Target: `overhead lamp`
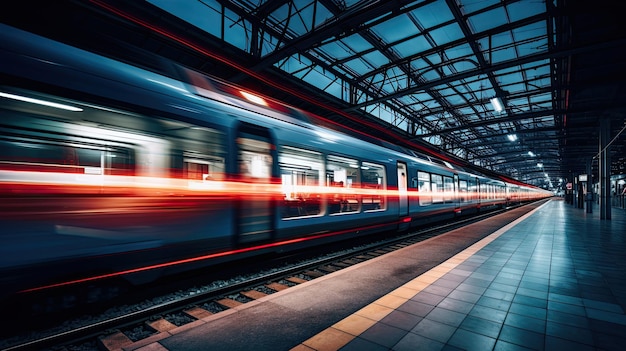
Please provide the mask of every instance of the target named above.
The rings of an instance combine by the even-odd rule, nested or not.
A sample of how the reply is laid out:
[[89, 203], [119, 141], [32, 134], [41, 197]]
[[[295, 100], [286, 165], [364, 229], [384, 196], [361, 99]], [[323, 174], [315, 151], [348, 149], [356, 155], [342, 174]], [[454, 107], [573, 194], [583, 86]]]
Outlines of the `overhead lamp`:
[[535, 157], [535, 155], [532, 151], [528, 151], [528, 155], [531, 157]]
[[240, 91], [240, 92], [244, 98], [248, 99], [247, 100], [259, 105], [268, 106], [267, 102], [261, 97], [244, 91]]
[[512, 142], [516, 141], [518, 138], [516, 134], [510, 134], [506, 136], [508, 137], [507, 138]]
[[493, 97], [495, 98], [491, 98], [490, 101], [493, 107], [496, 112], [500, 112], [504, 110], [502, 102], [498, 97]]
[[537, 163], [537, 167], [542, 168], [543, 167], [543, 163], [539, 162], [541, 163]]

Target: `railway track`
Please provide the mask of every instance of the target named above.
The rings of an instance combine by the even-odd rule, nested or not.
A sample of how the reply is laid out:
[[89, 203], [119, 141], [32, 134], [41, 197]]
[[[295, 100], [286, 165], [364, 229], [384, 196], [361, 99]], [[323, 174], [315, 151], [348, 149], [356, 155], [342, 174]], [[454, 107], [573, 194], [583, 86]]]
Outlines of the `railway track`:
[[[507, 208], [420, 230], [388, 239], [374, 242], [307, 260], [299, 263], [272, 269], [268, 272], [259, 272], [243, 278], [220, 282], [217, 286], [192, 288], [183, 293], [179, 292], [172, 297], [164, 297], [162, 302], [129, 307], [130, 311], [94, 322], [88, 322], [60, 331], [49, 330], [30, 333], [30, 338], [0, 340], [0, 348], [5, 351], [55, 349], [59, 350], [118, 349], [156, 334], [168, 331], [203, 318], [234, 308], [246, 303], [306, 282], [433, 237], [458, 228], [501, 214], [514, 208]], [[530, 211], [533, 206], [525, 206]]]

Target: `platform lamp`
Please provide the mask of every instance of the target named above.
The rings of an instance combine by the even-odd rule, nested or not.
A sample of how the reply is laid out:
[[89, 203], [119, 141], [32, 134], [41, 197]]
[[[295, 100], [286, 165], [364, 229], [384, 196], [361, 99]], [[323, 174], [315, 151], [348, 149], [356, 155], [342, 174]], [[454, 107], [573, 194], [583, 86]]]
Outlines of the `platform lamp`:
[[491, 103], [493, 107], [496, 112], [502, 112], [504, 109], [503, 104], [500, 98], [496, 97], [494, 97], [490, 99], [490, 103]]

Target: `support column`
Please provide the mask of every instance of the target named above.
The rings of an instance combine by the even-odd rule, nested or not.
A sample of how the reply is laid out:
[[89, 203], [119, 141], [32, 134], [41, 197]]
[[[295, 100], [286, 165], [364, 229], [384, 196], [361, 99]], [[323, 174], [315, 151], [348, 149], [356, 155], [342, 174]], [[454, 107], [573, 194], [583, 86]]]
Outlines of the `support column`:
[[593, 190], [592, 167], [592, 161], [591, 159], [587, 161], [586, 170], [587, 174], [586, 191], [586, 213], [592, 213], [593, 211]]
[[599, 146], [599, 168], [600, 200], [600, 218], [602, 219], [611, 220], [611, 189], [610, 185], [611, 167], [611, 159], [608, 145], [610, 141], [610, 125], [611, 121], [610, 118], [603, 117], [600, 121]]

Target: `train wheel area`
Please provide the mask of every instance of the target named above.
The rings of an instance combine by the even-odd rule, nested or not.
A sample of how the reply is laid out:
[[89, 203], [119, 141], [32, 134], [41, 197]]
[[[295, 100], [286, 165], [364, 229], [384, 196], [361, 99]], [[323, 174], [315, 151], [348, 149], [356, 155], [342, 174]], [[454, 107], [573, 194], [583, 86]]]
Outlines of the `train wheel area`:
[[398, 250], [270, 295], [257, 295], [253, 300], [214, 314], [200, 313], [196, 321], [180, 327], [172, 327], [139, 341], [131, 342], [119, 332], [100, 339], [101, 346], [110, 349], [134, 350], [144, 347], [163, 350], [227, 349], [231, 350], [258, 349], [291, 350], [409, 349], [418, 344], [434, 349], [449, 347], [486, 350], [504, 347], [524, 347], [532, 349], [561, 349], [573, 346], [613, 350], [626, 341], [626, 291], [623, 281], [625, 244], [622, 236], [626, 215], [623, 211], [615, 211], [613, 221], [597, 221], [597, 214], [586, 214], [558, 199], [529, 205]]

